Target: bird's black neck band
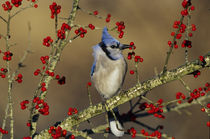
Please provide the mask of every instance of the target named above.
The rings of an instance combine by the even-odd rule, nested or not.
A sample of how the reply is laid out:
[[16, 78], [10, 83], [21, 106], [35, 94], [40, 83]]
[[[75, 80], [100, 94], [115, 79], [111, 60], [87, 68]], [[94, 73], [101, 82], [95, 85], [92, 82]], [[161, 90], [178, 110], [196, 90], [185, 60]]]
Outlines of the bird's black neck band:
[[110, 52], [107, 50], [107, 46], [102, 42], [100, 42], [99, 45], [109, 59], [114, 60], [116, 59], [114, 59], [110, 56]]

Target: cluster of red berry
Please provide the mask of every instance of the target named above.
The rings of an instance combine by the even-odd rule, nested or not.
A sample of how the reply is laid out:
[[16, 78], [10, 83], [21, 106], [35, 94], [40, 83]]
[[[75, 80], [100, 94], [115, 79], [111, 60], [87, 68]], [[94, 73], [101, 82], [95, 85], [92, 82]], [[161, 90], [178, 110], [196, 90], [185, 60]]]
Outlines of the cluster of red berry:
[[68, 24], [64, 23], [63, 23], [60, 30], [58, 30], [57, 35], [59, 39], [65, 39], [65, 31], [67, 30], [71, 30], [71, 28]]
[[199, 87], [198, 89], [194, 89], [193, 92], [190, 93], [190, 98], [188, 99], [188, 103], [191, 103], [193, 100], [205, 95], [209, 90], [210, 92], [210, 85], [208, 82], [207, 84], [206, 82], [205, 87], [201, 88], [203, 87]]
[[107, 23], [110, 22], [111, 14], [107, 14], [106, 21]]
[[6, 77], [7, 69], [5, 68], [1, 68], [0, 76], [3, 78], [5, 78]]
[[96, 29], [94, 28], [96, 27], [92, 24], [89, 24], [88, 27], [92, 30]]
[[206, 103], [206, 108], [205, 107], [201, 108], [201, 111], [204, 112], [206, 111], [206, 109], [210, 109], [210, 103], [208, 103], [207, 105]]
[[[18, 7], [22, 4], [22, 0], [11, 0], [11, 3], [10, 1], [6, 1], [3, 5], [2, 3], [2, 6], [4, 10], [4, 11], [8, 11], [12, 10], [12, 8], [13, 6]], [[36, 9], [38, 6], [39, 5], [35, 4], [36, 1], [37, 0], [32, 0], [30, 1], [34, 3], [33, 7], [34, 6]]]
[[55, 15], [59, 14], [61, 10], [61, 6], [59, 4], [58, 6], [56, 2], [53, 2], [49, 7], [51, 11], [51, 18], [53, 19]]
[[67, 131], [65, 130], [61, 130], [63, 129], [59, 126], [57, 127], [51, 126], [49, 130], [48, 131], [49, 134], [52, 134], [50, 135], [54, 138], [52, 139], [57, 139], [61, 137], [65, 137], [67, 133]]
[[8, 51], [4, 52], [3, 60], [10, 61], [12, 59], [13, 53], [9, 52], [11, 51]]
[[143, 62], [143, 58], [139, 56], [135, 56], [134, 59], [135, 62]]
[[[187, 28], [187, 27], [183, 22], [179, 21], [175, 21], [173, 25], [173, 28], [178, 29], [178, 33], [176, 34], [175, 32], [171, 32], [171, 36], [173, 36], [177, 39], [181, 39], [182, 37], [182, 33], [185, 33]], [[187, 11], [192, 11], [196, 8], [193, 6], [191, 6], [191, 2], [187, 0], [183, 0], [182, 5], [184, 9], [184, 10], [181, 11], [181, 14], [183, 17], [188, 15], [190, 13]], [[191, 43], [192, 42], [188, 40], [184, 40], [182, 43], [182, 47], [186, 47], [190, 48], [192, 47]], [[174, 42], [168, 41], [168, 45], [171, 47], [172, 45], [174, 48], [178, 48], [178, 45], [176, 39]], [[193, 23], [191, 26], [191, 30], [194, 31], [196, 31], [196, 27]], [[189, 35], [187, 36], [192, 37], [192, 33], [191, 32], [187, 34]]]
[[15, 81], [18, 81], [16, 82], [21, 83], [22, 82], [22, 78], [23, 78], [22, 74], [18, 74]]
[[22, 0], [11, 0], [11, 2], [15, 7], [19, 7], [22, 3]]
[[[47, 70], [45, 72], [46, 75], [53, 77], [55, 76], [55, 78], [53, 79], [58, 80], [58, 82], [57, 80], [58, 84], [62, 85], [65, 84], [65, 76], [60, 77], [57, 73], [56, 77], [55, 74], [54, 72], [49, 72], [51, 71]], [[48, 61], [49, 57], [47, 56], [42, 57], [40, 58], [43, 64], [47, 63], [46, 62], [45, 60], [47, 59]], [[42, 73], [40, 69], [36, 69], [34, 73], [35, 76], [38, 76], [40, 73], [42, 76]], [[46, 83], [42, 83], [42, 87], [41, 88], [42, 92], [46, 91], [45, 84]], [[43, 69], [44, 71], [45, 67], [44, 65], [42, 69]]]
[[[134, 60], [135, 64], [140, 63], [138, 62], [143, 62], [144, 59], [140, 56], [136, 55], [134, 51], [136, 49], [136, 45], [135, 47], [134, 42], [130, 42], [130, 46], [132, 47], [128, 48], [133, 51], [129, 52], [128, 51], [127, 59], [130, 60], [134, 57]], [[130, 74], [132, 75], [136, 72], [134, 70], [130, 70]]]
[[44, 92], [47, 90], [45, 86], [47, 85], [43, 82], [41, 84], [41, 91]]
[[[195, 7], [194, 6], [191, 6], [192, 4], [191, 4], [191, 1], [188, 0], [183, 0], [182, 5], [183, 6], [184, 10], [181, 11], [181, 14], [182, 16], [187, 16], [188, 15], [188, 7], [190, 7], [189, 10], [193, 11], [193, 10], [195, 10]], [[191, 7], [190, 6], [191, 6]]]
[[49, 59], [49, 56], [41, 56], [40, 59], [43, 64], [46, 64]]
[[12, 8], [12, 6], [10, 2], [8, 1], [7, 1], [3, 4], [2, 5], [3, 9], [5, 10], [3, 11], [10, 11]]
[[[160, 132], [157, 130], [153, 132], [150, 134], [143, 129], [141, 130], [141, 134], [145, 135], [143, 136], [147, 136], [150, 137], [148, 136], [153, 137], [157, 137], [159, 139], [161, 138], [161, 132]], [[173, 137], [172, 139], [174, 139]]]
[[202, 73], [198, 70], [195, 71], [190, 74], [193, 74], [194, 78], [196, 78]]
[[83, 38], [84, 38], [84, 36], [87, 32], [87, 30], [82, 27], [79, 28], [75, 30], [75, 34], [78, 35], [80, 34], [80, 37]]
[[47, 103], [45, 102], [43, 102], [45, 101], [39, 98], [40, 97], [36, 97], [33, 99], [33, 103], [36, 103], [35, 109], [40, 109], [38, 110], [40, 114], [45, 115], [49, 115], [49, 107]]
[[136, 136], [137, 131], [132, 127], [126, 131], [129, 133], [130, 133], [132, 138], [135, 138]]
[[43, 45], [47, 47], [49, 47], [53, 42], [53, 41], [50, 36], [47, 36], [47, 37], [43, 39]]
[[39, 75], [41, 71], [40, 69], [36, 69], [34, 73], [35, 76]]
[[[44, 100], [38, 98], [40, 97], [35, 97], [33, 100], [33, 103], [36, 103], [35, 109], [39, 109], [38, 112], [39, 110], [40, 114], [44, 115], [48, 115], [49, 113], [49, 107], [47, 103], [45, 102], [44, 101]], [[27, 107], [26, 104], [29, 104], [29, 101], [27, 100], [25, 100], [20, 103], [22, 111], [23, 109], [24, 111]], [[29, 124], [31, 123], [27, 123], [27, 126], [31, 126]]]
[[8, 134], [8, 131], [1, 128], [0, 127], [0, 132], [3, 134]]
[[78, 112], [79, 111], [75, 108], [71, 108], [70, 106], [68, 113], [69, 116], [73, 114], [77, 114]]
[[192, 47], [191, 42], [192, 41], [186, 40], [183, 41], [181, 47], [182, 45], [182, 48], [186, 47], [191, 48]]
[[141, 104], [140, 103], [139, 109], [144, 110], [146, 109], [147, 111], [147, 113], [152, 114], [156, 117], [160, 118], [165, 119], [165, 115], [164, 117], [161, 113], [163, 113], [163, 109], [162, 111], [163, 106], [161, 105], [163, 101], [164, 100], [160, 99], [157, 101], [157, 105], [151, 104], [153, 103], [149, 104], [146, 102], [145, 102]]
[[203, 68], [206, 64], [206, 62], [203, 56], [199, 56], [199, 60], [203, 63], [201, 64]]
[[23, 110], [27, 108], [26, 104], [29, 104], [29, 101], [27, 100], [25, 100], [20, 103], [22, 111]]
[[[180, 99], [185, 100], [186, 96], [182, 93], [181, 92], [177, 92], [176, 95], [176, 99]], [[183, 102], [180, 100], [177, 102], [180, 104]]]
[[117, 37], [122, 38], [124, 34], [124, 31], [123, 31], [125, 28], [124, 22], [122, 21], [118, 22], [116, 22], [117, 30], [119, 32], [119, 36]]

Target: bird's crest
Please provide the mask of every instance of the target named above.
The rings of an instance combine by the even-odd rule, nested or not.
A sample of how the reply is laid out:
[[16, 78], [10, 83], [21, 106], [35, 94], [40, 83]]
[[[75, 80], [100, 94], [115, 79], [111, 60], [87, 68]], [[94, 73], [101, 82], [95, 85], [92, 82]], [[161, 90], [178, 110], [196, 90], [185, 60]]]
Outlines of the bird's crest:
[[114, 42], [120, 43], [119, 42], [118, 40], [117, 40], [108, 33], [108, 31], [107, 27], [104, 27], [102, 35], [102, 42], [106, 45], [108, 45]]

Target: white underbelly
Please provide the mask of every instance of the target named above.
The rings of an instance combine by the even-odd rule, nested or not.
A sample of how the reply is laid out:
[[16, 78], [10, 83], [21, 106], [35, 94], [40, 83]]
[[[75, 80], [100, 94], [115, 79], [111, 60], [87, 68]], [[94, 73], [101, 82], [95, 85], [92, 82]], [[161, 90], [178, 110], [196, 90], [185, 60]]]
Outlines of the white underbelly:
[[109, 73], [106, 72], [108, 71], [102, 70], [98, 70], [101, 72], [98, 72], [93, 76], [96, 88], [100, 94], [104, 96], [104, 98], [109, 98], [116, 94], [117, 92], [118, 94], [119, 89], [121, 86], [123, 78], [122, 74], [118, 68], [115, 68], [114, 70]]

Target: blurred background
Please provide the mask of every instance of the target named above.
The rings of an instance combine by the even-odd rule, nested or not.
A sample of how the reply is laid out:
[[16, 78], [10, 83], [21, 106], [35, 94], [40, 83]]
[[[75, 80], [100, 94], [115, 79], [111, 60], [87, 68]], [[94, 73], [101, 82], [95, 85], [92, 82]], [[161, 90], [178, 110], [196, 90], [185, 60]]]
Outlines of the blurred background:
[[[139, 64], [140, 81], [144, 81], [154, 76], [154, 68], [156, 67], [158, 72], [160, 72], [164, 64], [167, 52], [169, 48], [167, 44], [168, 40], [172, 40], [170, 33], [175, 30], [172, 27], [174, 21], [180, 19], [181, 4], [182, 0], [163, 0], [159, 1], [137, 0], [80, 0], [80, 7], [91, 12], [98, 10], [100, 16], [105, 16], [109, 13], [112, 15], [110, 23], [106, 23], [104, 19], [101, 20], [80, 11], [77, 14], [75, 24], [84, 25], [91, 23], [96, 26], [102, 28], [106, 26], [110, 28], [114, 26], [116, 21], [124, 21], [126, 27], [124, 37], [119, 40], [123, 43], [129, 43], [133, 41], [137, 47], [136, 54], [144, 58], [144, 62]], [[29, 111], [20, 109], [20, 102], [27, 99], [31, 100], [39, 81], [39, 77], [35, 77], [33, 73], [36, 69], [43, 67], [39, 57], [49, 54], [50, 49], [42, 45], [43, 40], [46, 36], [50, 36], [55, 39], [54, 28], [54, 20], [50, 18], [51, 13], [49, 7], [53, 0], [39, 0], [37, 9], [33, 8], [28, 9], [17, 15], [11, 22], [11, 43], [18, 43], [10, 49], [14, 55], [11, 64], [11, 69], [15, 69], [28, 44], [28, 28], [27, 23], [30, 22], [32, 28], [31, 35], [32, 45], [31, 49], [34, 53], [29, 55], [25, 61], [26, 67], [19, 72], [23, 74], [23, 83], [13, 85], [13, 92], [15, 123], [15, 139], [19, 139], [29, 135], [29, 129], [26, 125], [29, 115]], [[66, 77], [66, 84], [61, 86], [55, 81], [51, 81], [46, 100], [50, 107], [50, 116], [40, 116], [38, 124], [38, 132], [67, 117], [68, 107], [76, 107], [79, 111], [87, 108], [89, 104], [86, 85], [90, 80], [90, 70], [93, 62], [92, 47], [101, 41], [101, 34], [102, 30], [88, 30], [87, 35], [83, 38], [78, 38], [65, 47], [61, 59], [56, 68], [56, 74], [63, 75]], [[209, 119], [206, 113], [201, 112], [201, 106], [196, 105], [186, 109], [187, 111], [181, 109], [182, 115], [175, 112], [165, 114], [166, 119], [164, 120], [153, 117], [142, 118], [138, 119], [143, 123], [155, 128], [158, 124], [164, 126], [163, 132], [178, 139], [209, 139], [209, 128], [205, 125]], [[192, 1], [196, 11], [192, 12], [192, 24], [197, 24], [197, 31], [193, 32], [192, 43], [192, 47], [189, 51], [189, 60], [191, 61], [210, 51], [210, 44], [210, 0], [197, 1]], [[179, 81], [174, 81], [154, 89], [148, 93], [148, 98], [155, 102], [161, 98], [165, 101], [175, 100], [176, 92], [180, 91], [186, 94], [188, 93]], [[205, 83], [209, 81], [210, 74], [207, 68], [201, 71], [201, 75], [196, 79], [191, 76], [184, 77], [183, 80], [193, 89], [204, 86]], [[0, 79], [0, 128], [2, 124], [7, 101], [7, 92], [8, 88], [6, 79]], [[184, 64], [184, 49], [180, 47], [174, 51], [169, 62], [169, 68], [172, 69]], [[68, 17], [72, 7], [72, 0], [57, 0], [56, 2], [62, 7], [59, 17]], [[135, 85], [136, 81], [134, 75], [130, 75], [128, 71], [123, 89], [127, 89]], [[106, 123], [103, 114], [90, 120], [94, 126]], [[94, 104], [101, 102], [101, 97], [96, 91], [94, 87], [90, 88]], [[125, 123], [125, 129], [135, 127], [138, 133], [144, 127], [131, 123]], [[6, 29], [6, 24], [0, 19], [0, 33], [5, 35]], [[129, 103], [120, 106], [121, 113], [127, 112], [129, 108]], [[0, 50], [5, 51], [5, 43], [3, 39], [0, 40]], [[79, 129], [89, 128], [93, 127], [86, 122], [81, 125]], [[7, 13], [0, 7], [0, 15], [7, 19]], [[128, 70], [134, 69], [133, 62], [129, 61]], [[5, 63], [1, 58], [0, 67], [5, 67]], [[103, 135], [94, 135], [93, 138], [103, 138]], [[110, 34], [117, 38], [117, 33], [111, 31]], [[22, 7], [26, 6], [28, 2], [24, 0]], [[64, 20], [59, 20], [59, 28]], [[13, 7], [12, 13], [19, 9]], [[0, 4], [4, 4], [5, 0], [1, 0]], [[128, 135], [122, 138], [132, 138]], [[115, 138], [111, 134], [108, 138]], [[124, 51], [126, 57], [128, 51]], [[10, 137], [6, 134], [5, 139]], [[9, 125], [7, 122], [7, 130]], [[191, 115], [187, 114], [189, 111]]]

